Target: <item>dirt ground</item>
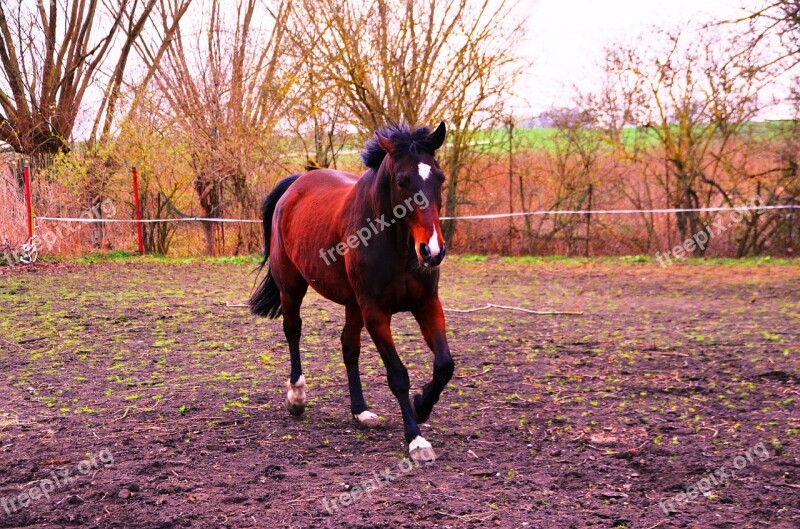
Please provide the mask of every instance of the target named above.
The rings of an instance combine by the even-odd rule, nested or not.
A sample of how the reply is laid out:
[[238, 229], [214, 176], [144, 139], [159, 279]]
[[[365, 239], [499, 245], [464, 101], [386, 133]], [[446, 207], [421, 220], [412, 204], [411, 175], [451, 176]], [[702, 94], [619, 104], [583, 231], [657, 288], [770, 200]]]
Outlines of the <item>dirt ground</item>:
[[[456, 375], [422, 431], [439, 456], [433, 465], [410, 466], [406, 460], [400, 416], [373, 345], [361, 354], [366, 400], [384, 420], [376, 430], [362, 430], [353, 425], [339, 343], [344, 311], [314, 294], [305, 298], [302, 350], [311, 403], [302, 419], [291, 418], [283, 406], [289, 360], [279, 321], [260, 320], [226, 302], [244, 302], [253, 284], [252, 262], [163, 261], [46, 266], [0, 277], [0, 527], [79, 527], [160, 528], [178, 527], [525, 528], [800, 528], [800, 264], [701, 264], [661, 267], [631, 260], [509, 260], [447, 257], [442, 270], [442, 300], [448, 308], [470, 308], [492, 303], [583, 313], [548, 316], [498, 310], [447, 314], [451, 348], [457, 361]], [[410, 315], [397, 315], [393, 332], [417, 390], [428, 380], [432, 360]]]

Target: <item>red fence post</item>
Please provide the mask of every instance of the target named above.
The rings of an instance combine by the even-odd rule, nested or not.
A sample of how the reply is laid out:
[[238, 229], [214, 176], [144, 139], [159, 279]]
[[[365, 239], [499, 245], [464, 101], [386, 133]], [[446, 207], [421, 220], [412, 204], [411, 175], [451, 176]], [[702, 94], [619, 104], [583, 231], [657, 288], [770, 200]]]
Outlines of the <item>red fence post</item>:
[[29, 239], [33, 237], [34, 233], [34, 222], [32, 212], [31, 184], [29, 167], [27, 161], [23, 168], [24, 188], [27, 213]]
[[140, 254], [144, 255], [143, 234], [143, 230], [141, 220], [142, 220], [140, 202], [138, 184], [138, 174], [136, 168], [132, 166], [132, 173], [134, 196], [135, 211], [138, 241], [138, 249]]

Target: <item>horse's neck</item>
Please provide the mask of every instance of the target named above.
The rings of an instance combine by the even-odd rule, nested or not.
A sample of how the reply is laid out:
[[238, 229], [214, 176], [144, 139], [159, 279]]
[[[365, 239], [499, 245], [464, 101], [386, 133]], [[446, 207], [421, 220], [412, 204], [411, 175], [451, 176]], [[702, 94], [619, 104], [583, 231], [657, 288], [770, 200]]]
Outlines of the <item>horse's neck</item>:
[[[390, 198], [391, 175], [385, 169], [385, 161], [378, 172], [374, 172], [371, 176], [372, 180], [370, 183], [369, 196], [370, 194], [369, 206], [371, 209], [372, 218], [377, 220], [382, 217], [384, 221], [391, 224], [390, 228], [386, 229], [384, 233], [390, 243], [397, 249], [401, 256], [405, 256], [409, 245], [410, 233], [407, 224], [400, 219], [395, 219]], [[398, 222], [392, 223], [393, 219]]]
[[373, 174], [373, 179], [370, 191], [372, 208], [375, 215], [379, 216], [383, 214], [387, 220], [393, 219], [392, 207], [390, 194], [391, 176], [384, 168], [385, 162], [378, 171]]

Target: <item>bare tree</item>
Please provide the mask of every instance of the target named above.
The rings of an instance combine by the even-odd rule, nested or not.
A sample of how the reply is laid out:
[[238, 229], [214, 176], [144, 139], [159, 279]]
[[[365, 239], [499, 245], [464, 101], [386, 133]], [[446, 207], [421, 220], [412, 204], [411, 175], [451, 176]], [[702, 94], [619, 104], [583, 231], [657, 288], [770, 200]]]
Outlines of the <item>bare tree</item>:
[[[140, 204], [143, 216], [149, 219], [176, 219], [194, 216], [190, 208], [196, 201], [192, 180], [192, 171], [182, 149], [174, 141], [171, 131], [176, 123], [164, 119], [161, 108], [165, 102], [164, 97], [152, 86], [148, 91], [136, 90], [137, 102], [122, 124], [120, 132], [114, 144], [115, 155], [127, 162], [127, 166], [119, 169], [115, 183], [125, 182], [116, 200], [120, 203], [127, 203], [131, 209], [131, 218], [135, 212], [133, 201], [130, 195], [130, 168], [135, 166], [138, 172]], [[167, 255], [176, 236], [182, 230], [181, 222], [157, 222], [142, 225], [145, 252]]]
[[774, 41], [780, 44], [778, 53], [773, 55], [769, 60], [775, 63], [783, 63], [788, 70], [800, 63], [800, 4], [795, 0], [770, 0], [765, 2], [758, 8], [738, 19], [731, 21], [724, 21], [740, 24], [745, 24], [751, 39], [751, 46], [758, 46], [764, 43], [769, 44]]
[[[164, 54], [164, 58], [155, 75], [156, 85], [166, 101], [164, 113], [175, 126], [175, 141], [185, 149], [195, 174], [194, 187], [205, 216], [211, 219], [221, 217], [225, 209], [224, 191], [229, 190], [241, 215], [251, 214], [255, 204], [249, 183], [268, 162], [273, 135], [291, 105], [290, 90], [296, 80], [292, 65], [285, 61], [283, 42], [288, 2], [281, 1], [272, 9], [255, 0], [239, 0], [234, 9], [221, 0], [212, 0], [202, 4], [201, 27], [193, 33], [179, 27]], [[147, 65], [159, 64], [158, 51], [142, 41], [136, 47]], [[208, 221], [204, 225], [207, 254], [215, 253], [215, 225]], [[239, 226], [237, 248], [256, 237], [245, 237]], [[263, 18], [271, 21], [267, 28], [262, 25]], [[166, 24], [161, 32], [168, 32]]]
[[[551, 113], [551, 118], [555, 128], [555, 133], [552, 139], [552, 148], [549, 153], [558, 186], [553, 209], [591, 210], [592, 206], [593, 192], [598, 180], [602, 177], [600, 170], [604, 145], [600, 136], [595, 129], [595, 119], [592, 112], [569, 109]], [[566, 239], [569, 255], [576, 255], [579, 250], [579, 242], [584, 241], [584, 255], [589, 256], [591, 214], [579, 216], [575, 215], [556, 217], [554, 221], [554, 232], [562, 232]]]
[[[733, 204], [724, 182], [717, 178], [724, 173], [722, 165], [737, 136], [760, 109], [759, 93], [773, 78], [757, 49], [750, 47], [750, 40], [741, 34], [723, 32], [715, 25], [697, 33], [654, 31], [650, 39], [651, 47], [612, 46], [607, 50], [605, 62], [606, 81], [603, 90], [587, 99], [587, 105], [598, 110], [607, 129], [606, 139], [627, 156], [651, 156], [652, 150], [645, 147], [655, 141], [660, 148], [661, 163], [660, 182], [672, 208], [694, 209], [709, 205], [719, 195], [726, 204]], [[684, 239], [701, 230], [711, 217], [696, 211], [676, 213], [678, 231]], [[633, 131], [636, 136], [633, 141], [627, 131]]]
[[[142, 37], [150, 18], [159, 13], [161, 17], [180, 20], [190, 0], [89, 0], [66, 3], [52, 0], [47, 5], [42, 1], [11, 0], [0, 4], [0, 65], [2, 69], [0, 80], [0, 140], [10, 145], [15, 151], [26, 154], [63, 152], [70, 150], [70, 142], [81, 111], [86, 109], [87, 92], [101, 80], [107, 85], [101, 96], [88, 141], [92, 143], [110, 132], [128, 63], [130, 48]], [[111, 71], [107, 80], [105, 71]]]
[[[449, 145], [444, 155], [449, 180], [446, 187], [445, 213], [451, 216], [457, 215], [462, 169], [476, 153], [472, 148], [478, 129], [490, 123], [500, 123], [520, 66], [515, 48], [523, 37], [524, 21], [510, 0], [378, 0], [374, 3], [336, 0], [295, 0], [289, 21], [294, 53], [315, 76], [314, 83], [320, 90], [333, 92], [346, 107], [359, 131], [365, 135], [388, 121], [406, 121], [413, 124], [433, 124], [445, 119], [450, 127]], [[451, 240], [456, 223], [447, 223], [444, 237]]]
[[[739, 138], [724, 164], [728, 178], [727, 195], [737, 204], [764, 205], [800, 205], [800, 121], [790, 120], [755, 124]], [[800, 245], [800, 234], [797, 210], [764, 210], [754, 209], [742, 215], [735, 228], [735, 255], [739, 257], [762, 254], [766, 251], [781, 252], [791, 255]]]
[[[118, 118], [118, 107], [128, 68], [131, 48], [149, 31], [151, 18], [158, 16], [177, 25], [192, 0], [86, 0], [68, 3], [51, 0], [47, 5], [41, 0], [35, 3], [17, 0], [15, 6], [10, 2], [0, 4], [0, 65], [3, 74], [0, 78], [0, 140], [19, 153], [32, 155], [69, 152], [76, 129], [91, 130], [80, 140], [85, 140], [88, 171], [83, 185], [82, 200], [90, 210], [101, 204], [111, 176], [118, 165], [107, 145], [113, 125]], [[92, 224], [91, 228], [96, 247], [103, 245], [104, 232], [103, 224]], [[158, 45], [163, 48], [171, 35], [167, 33]], [[96, 111], [89, 110], [96, 104]]]
[[303, 81], [296, 83], [292, 100], [294, 104], [287, 117], [294, 133], [304, 149], [308, 168], [323, 167], [336, 167], [338, 156], [345, 151], [345, 145], [353, 139], [353, 120], [344, 103], [338, 99], [335, 92], [326, 90], [318, 84], [318, 74], [309, 68], [301, 74]]

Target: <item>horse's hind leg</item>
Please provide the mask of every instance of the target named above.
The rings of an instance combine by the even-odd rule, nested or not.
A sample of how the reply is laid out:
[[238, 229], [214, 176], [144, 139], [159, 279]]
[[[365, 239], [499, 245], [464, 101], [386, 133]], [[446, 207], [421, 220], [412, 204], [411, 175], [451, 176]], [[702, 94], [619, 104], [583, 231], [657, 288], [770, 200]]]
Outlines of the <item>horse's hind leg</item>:
[[370, 427], [378, 425], [378, 416], [369, 411], [363, 396], [359, 367], [359, 359], [361, 348], [361, 332], [364, 325], [360, 307], [356, 305], [347, 305], [346, 310], [346, 322], [342, 332], [341, 338], [343, 357], [347, 372], [349, 390], [351, 402], [351, 412], [355, 420], [363, 426]]
[[[303, 413], [307, 402], [306, 393], [306, 382], [302, 370], [299, 346], [302, 327], [302, 320], [300, 316], [300, 308], [309, 284], [295, 270], [293, 274], [282, 273], [281, 290], [281, 308], [283, 316], [283, 330], [289, 346], [291, 365], [290, 379], [287, 383], [287, 408], [291, 414], [297, 416]], [[288, 278], [284, 276], [292, 275]]]
[[446, 337], [444, 316], [440, 301], [437, 296], [412, 313], [418, 322], [424, 338], [428, 346], [434, 354], [433, 379], [425, 385], [421, 394], [416, 394], [411, 402], [415, 418], [420, 423], [427, 421], [433, 407], [438, 401], [441, 393], [451, 378], [454, 370], [454, 363], [452, 359]]

